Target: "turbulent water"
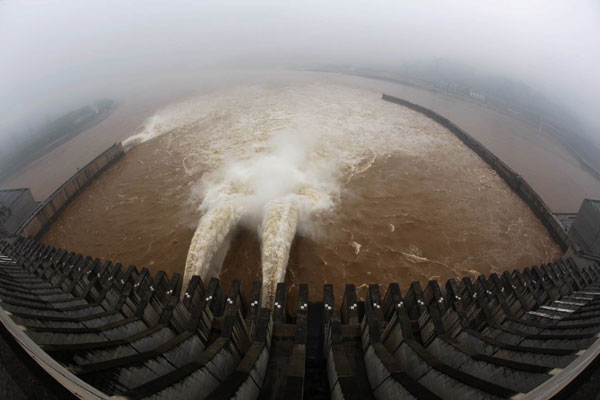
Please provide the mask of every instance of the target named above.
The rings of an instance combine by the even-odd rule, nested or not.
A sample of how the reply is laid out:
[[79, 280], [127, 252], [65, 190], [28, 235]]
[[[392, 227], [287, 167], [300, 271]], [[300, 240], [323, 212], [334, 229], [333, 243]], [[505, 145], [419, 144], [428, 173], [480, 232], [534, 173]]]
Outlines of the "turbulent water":
[[44, 240], [81, 252], [107, 256], [124, 262], [143, 263], [183, 274], [185, 283], [195, 273], [206, 279], [218, 275], [225, 281], [236, 278], [263, 280], [263, 301], [271, 304], [277, 282], [320, 284], [334, 282], [339, 296], [344, 283], [351, 282], [363, 289], [367, 283], [431, 279], [494, 271], [546, 261], [561, 253], [526, 206], [487, 165], [444, 128], [416, 112], [381, 100], [379, 93], [349, 86], [322, 82], [238, 87], [198, 97], [159, 110], [141, 126], [139, 132], [122, 143], [130, 152], [79, 197], [45, 235]]

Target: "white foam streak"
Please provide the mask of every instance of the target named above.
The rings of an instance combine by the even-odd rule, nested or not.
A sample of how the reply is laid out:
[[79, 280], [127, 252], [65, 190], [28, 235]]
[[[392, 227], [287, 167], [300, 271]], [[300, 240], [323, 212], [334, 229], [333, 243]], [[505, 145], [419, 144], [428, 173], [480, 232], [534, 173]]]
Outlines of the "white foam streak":
[[[189, 248], [185, 269], [183, 281], [184, 290], [188, 285], [193, 275], [199, 275], [205, 284], [210, 277], [218, 277], [220, 271], [221, 265], [230, 241], [231, 235], [241, 216], [241, 207], [234, 201], [224, 201], [207, 211], [200, 220]], [[216, 256], [221, 254], [221, 258]]]
[[[434, 134], [427, 128], [432, 122], [424, 118], [409, 123], [406, 110], [380, 100], [380, 94], [333, 84], [292, 84], [281, 87], [253, 86], [236, 88], [198, 97], [164, 108], [145, 121], [140, 131], [123, 142], [125, 149], [169, 133], [168, 145], [163, 149], [177, 157], [185, 155], [181, 171], [189, 176], [201, 176], [200, 181], [193, 187], [192, 200], [204, 213], [199, 222], [189, 250], [184, 277], [186, 284], [194, 273], [205, 279], [219, 275], [225, 250], [238, 223], [259, 231], [262, 239], [263, 299], [270, 304], [278, 282], [284, 281], [289, 252], [295, 233], [305, 234], [315, 231], [311, 221], [315, 213], [333, 209], [344, 182], [369, 169], [377, 159], [393, 152], [409, 157], [438, 149], [447, 144], [445, 136]], [[404, 255], [415, 262], [421, 262], [417, 255]]]
[[122, 144], [125, 151], [126, 151], [137, 145], [145, 142], [159, 136], [164, 133], [170, 128], [168, 124], [167, 125], [160, 115], [154, 115], [146, 120], [142, 129], [140, 132], [123, 140]]
[[276, 290], [277, 284], [284, 281], [290, 248], [296, 232], [299, 211], [295, 199], [287, 198], [274, 200], [268, 203], [265, 207], [264, 217], [262, 227], [262, 274], [263, 280], [262, 303], [262, 307], [272, 307]]

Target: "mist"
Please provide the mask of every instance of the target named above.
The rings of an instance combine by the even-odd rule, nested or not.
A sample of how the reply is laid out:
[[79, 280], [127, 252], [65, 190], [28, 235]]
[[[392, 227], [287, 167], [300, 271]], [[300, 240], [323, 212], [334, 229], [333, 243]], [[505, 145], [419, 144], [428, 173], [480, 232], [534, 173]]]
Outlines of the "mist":
[[505, 77], [522, 82], [576, 112], [587, 133], [599, 140], [600, 118], [595, 111], [599, 105], [600, 79], [597, 66], [600, 62], [600, 6], [597, 2], [529, 1], [488, 2], [454, 1], [451, 5], [442, 1], [370, 2], [350, 1], [325, 3], [310, 1], [288, 6], [275, 1], [223, 2], [70, 1], [0, 1], [0, 118], [1, 148], [11, 148], [10, 136], [25, 134], [43, 121], [98, 98], [125, 98], [151, 90], [191, 89], [202, 81], [203, 72], [242, 69], [316, 68], [333, 64], [392, 69], [410, 63], [442, 59], [466, 65], [488, 75]]

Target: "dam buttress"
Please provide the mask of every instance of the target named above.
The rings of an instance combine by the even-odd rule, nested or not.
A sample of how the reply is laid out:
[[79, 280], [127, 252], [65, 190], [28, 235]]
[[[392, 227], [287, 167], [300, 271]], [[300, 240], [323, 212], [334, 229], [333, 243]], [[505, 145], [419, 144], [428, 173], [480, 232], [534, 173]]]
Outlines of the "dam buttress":
[[285, 283], [278, 284], [273, 308], [261, 307], [261, 282], [255, 282], [250, 293], [242, 293], [239, 280], [224, 289], [216, 278], [204, 283], [194, 275], [186, 292], [181, 294], [182, 280], [179, 274], [168, 277], [163, 271], [151, 276], [148, 270], [105, 262], [42, 244], [32, 239], [18, 238], [14, 242], [2, 241], [0, 248], [0, 317], [5, 327], [46, 372], [77, 397], [102, 399], [117, 396], [121, 398], [293, 399], [444, 398], [479, 399], [511, 398], [516, 399], [550, 398], [560, 392], [591, 363], [600, 350], [600, 268], [597, 263], [566, 257], [553, 263], [459, 281], [452, 279], [443, 284], [433, 280], [424, 287], [414, 281], [404, 294], [396, 282], [384, 288], [372, 283], [363, 302], [357, 298], [355, 285], [345, 285], [342, 304], [334, 304], [333, 285], [309, 289], [322, 291], [322, 301], [308, 302], [308, 285], [299, 285], [298, 304], [287, 304]]
[[[47, 391], [55, 393], [59, 384], [75, 398], [94, 399], [282, 399], [534, 399], [559, 397], [579, 386], [578, 378], [594, 368], [600, 349], [600, 255], [591, 250], [599, 248], [600, 213], [597, 201], [585, 200], [578, 215], [555, 215], [528, 183], [470, 135], [436, 112], [398, 98], [383, 95], [383, 99], [418, 111], [450, 130], [468, 147], [480, 156], [530, 208], [565, 255], [555, 262], [487, 276], [410, 284], [370, 285], [363, 300], [354, 284], [314, 286], [301, 284], [292, 292], [282, 282], [267, 288], [257, 281], [246, 292], [238, 279], [225, 286], [216, 278], [204, 281], [197, 275], [180, 276], [103, 261], [41, 243], [38, 238], [76, 196], [125, 152], [119, 142], [96, 158], [59, 188], [18, 226], [14, 236], [0, 241], [0, 320], [7, 336], [55, 387]], [[572, 226], [565, 230], [565, 217]]]

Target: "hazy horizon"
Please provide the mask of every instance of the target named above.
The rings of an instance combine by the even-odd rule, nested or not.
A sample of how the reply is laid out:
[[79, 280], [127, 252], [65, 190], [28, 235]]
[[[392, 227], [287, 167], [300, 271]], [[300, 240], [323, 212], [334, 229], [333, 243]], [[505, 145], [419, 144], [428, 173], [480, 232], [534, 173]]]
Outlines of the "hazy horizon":
[[152, 2], [48, 1], [26, 2], [0, 0], [0, 53], [4, 61], [0, 66], [0, 145], [9, 150], [8, 136], [23, 132], [40, 122], [99, 98], [118, 98], [140, 93], [152, 86], [162, 87], [176, 81], [189, 90], [194, 89], [203, 73], [233, 69], [277, 69], [318, 67], [324, 65], [353, 65], [359, 67], [393, 69], [411, 63], [426, 63], [439, 59], [467, 66], [484, 75], [503, 77], [526, 84], [576, 113], [580, 118], [588, 136], [600, 144], [600, 118], [595, 111], [600, 103], [600, 75], [597, 71], [600, 53], [596, 38], [600, 36], [600, 4], [591, 1], [572, 3], [553, 1], [470, 2], [412, 1], [389, 5], [385, 2], [365, 3], [355, 1], [320, 3], [310, 1], [297, 5], [283, 5], [279, 2], [255, 1], [250, 4], [224, 4], [220, 2]]

